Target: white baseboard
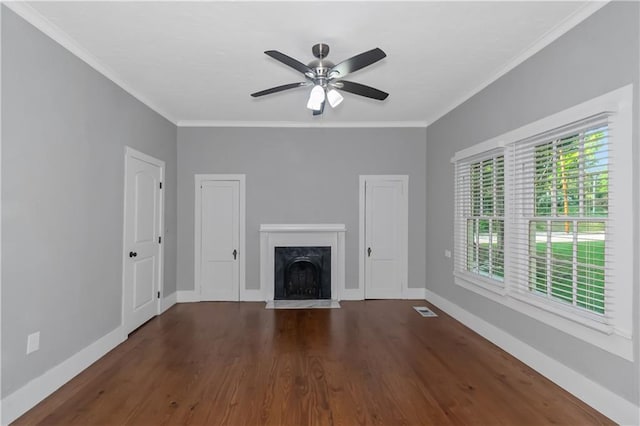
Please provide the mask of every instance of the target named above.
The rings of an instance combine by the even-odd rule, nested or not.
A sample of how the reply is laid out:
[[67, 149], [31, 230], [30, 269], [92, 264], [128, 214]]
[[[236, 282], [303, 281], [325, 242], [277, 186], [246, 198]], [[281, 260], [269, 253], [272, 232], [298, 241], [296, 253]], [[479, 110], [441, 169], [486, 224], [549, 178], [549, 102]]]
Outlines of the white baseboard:
[[2, 399], [2, 424], [6, 425], [12, 422], [92, 364], [126, 339], [124, 332], [120, 326], [38, 377], [32, 380], [16, 391]]
[[360, 300], [364, 300], [364, 292], [363, 290], [359, 288], [354, 288], [356, 289], [341, 289], [340, 300], [348, 301], [351, 300], [356, 301]]
[[[363, 289], [358, 288], [354, 289], [341, 289], [341, 296], [340, 300], [349, 301], [357, 301], [365, 299]], [[425, 299], [425, 288], [407, 288], [401, 299], [412, 299], [421, 300]]]
[[177, 303], [177, 292], [175, 292], [165, 297], [161, 300], [161, 314], [168, 310], [171, 307]]
[[425, 294], [425, 299], [466, 326], [515, 357], [569, 392], [616, 422], [623, 425], [637, 425], [640, 420], [640, 407], [614, 393], [606, 388], [516, 338], [446, 299], [426, 289]]
[[261, 289], [241, 289], [240, 301], [245, 302], [265, 302], [265, 295]]
[[425, 288], [407, 288], [404, 295], [403, 299], [415, 299], [424, 300], [425, 298]]
[[177, 298], [177, 303], [182, 303], [197, 302], [201, 301], [201, 299], [200, 295], [193, 290], [188, 290], [190, 291], [178, 291], [176, 292]]
[[[247, 302], [261, 301], [265, 301], [263, 292], [259, 289], [246, 289], [241, 291], [240, 301]], [[187, 291], [176, 291], [177, 299], [177, 303], [183, 303], [198, 302], [202, 301], [201, 296], [196, 292], [192, 290]]]

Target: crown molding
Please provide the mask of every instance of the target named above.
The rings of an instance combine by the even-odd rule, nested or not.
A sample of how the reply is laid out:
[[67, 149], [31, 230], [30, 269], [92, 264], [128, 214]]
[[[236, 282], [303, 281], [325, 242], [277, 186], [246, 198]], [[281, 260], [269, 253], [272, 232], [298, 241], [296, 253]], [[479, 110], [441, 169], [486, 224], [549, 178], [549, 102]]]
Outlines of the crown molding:
[[83, 47], [70, 37], [70, 36], [47, 19], [29, 4], [23, 1], [3, 1], [1, 3], [60, 45], [76, 56], [98, 72], [121, 88], [139, 101], [172, 123], [176, 125], [176, 120], [164, 110], [149, 100], [121, 78], [112, 70], [102, 64], [91, 54]]
[[426, 128], [428, 124], [426, 121], [391, 121], [331, 122], [330, 121], [310, 122], [278, 121], [226, 121], [204, 120], [179, 120], [176, 126], [185, 128], [200, 127], [223, 127], [268, 128]]
[[610, 0], [595, 1], [589, 0], [586, 4], [540, 37], [530, 46], [498, 70], [489, 78], [485, 80], [479, 85], [451, 103], [439, 113], [433, 114], [430, 118], [426, 120], [427, 126], [432, 124], [462, 104], [535, 54], [559, 38], [604, 6], [610, 2]]
[[608, 3], [611, 0], [589, 1], [582, 7], [546, 33], [529, 47], [479, 85], [451, 103], [439, 113], [434, 114], [425, 121], [387, 121], [365, 122], [302, 122], [280, 121], [235, 121], [213, 120], [178, 120], [142, 95], [113, 71], [99, 62], [95, 57], [63, 31], [48, 20], [29, 4], [23, 1], [0, 1], [6, 6], [39, 30], [148, 107], [178, 127], [231, 127], [302, 128], [421, 128], [427, 127], [462, 104], [539, 51], [557, 39]]

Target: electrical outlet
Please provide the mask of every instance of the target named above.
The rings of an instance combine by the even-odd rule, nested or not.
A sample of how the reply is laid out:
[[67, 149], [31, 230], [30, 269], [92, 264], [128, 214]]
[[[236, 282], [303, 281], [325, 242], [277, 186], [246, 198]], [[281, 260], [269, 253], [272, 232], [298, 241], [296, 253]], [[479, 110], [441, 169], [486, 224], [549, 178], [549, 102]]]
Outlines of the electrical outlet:
[[451, 251], [449, 250], [445, 250], [444, 253], [446, 258], [451, 258]]
[[27, 340], [27, 348], [26, 353], [27, 355], [38, 350], [39, 350], [40, 331], [28, 335]]

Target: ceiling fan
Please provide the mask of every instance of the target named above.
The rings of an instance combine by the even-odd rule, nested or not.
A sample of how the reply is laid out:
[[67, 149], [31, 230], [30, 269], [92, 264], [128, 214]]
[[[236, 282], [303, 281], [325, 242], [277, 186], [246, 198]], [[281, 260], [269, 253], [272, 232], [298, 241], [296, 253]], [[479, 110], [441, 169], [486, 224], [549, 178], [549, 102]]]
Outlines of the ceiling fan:
[[263, 53], [304, 74], [306, 81], [287, 84], [252, 93], [251, 97], [258, 97], [296, 88], [313, 86], [307, 104], [307, 108], [312, 110], [314, 116], [323, 114], [326, 100], [334, 109], [342, 102], [343, 98], [339, 90], [381, 101], [387, 98], [389, 94], [372, 87], [350, 81], [343, 80], [343, 77], [372, 64], [386, 57], [385, 53], [380, 48], [375, 48], [352, 57], [341, 62], [336, 65], [326, 59], [329, 52], [329, 45], [322, 43], [312, 46], [312, 53], [317, 58], [307, 65], [276, 50], [268, 50]]

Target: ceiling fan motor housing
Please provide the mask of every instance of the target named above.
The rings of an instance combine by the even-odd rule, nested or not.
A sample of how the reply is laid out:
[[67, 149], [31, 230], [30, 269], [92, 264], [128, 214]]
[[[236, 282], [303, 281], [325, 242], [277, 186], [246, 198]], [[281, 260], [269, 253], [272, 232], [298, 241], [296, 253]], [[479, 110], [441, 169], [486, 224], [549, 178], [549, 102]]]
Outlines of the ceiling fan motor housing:
[[313, 55], [318, 59], [316, 59], [307, 64], [315, 73], [315, 78], [312, 78], [315, 84], [319, 84], [326, 87], [326, 81], [330, 69], [334, 67], [334, 63], [325, 59], [329, 52], [329, 45], [322, 43], [320, 43], [313, 46], [312, 49]]

